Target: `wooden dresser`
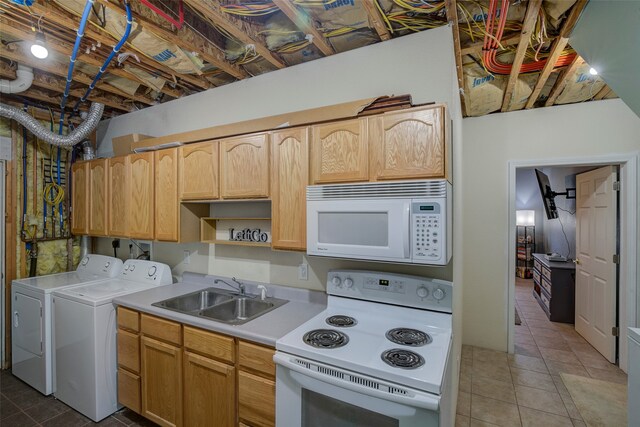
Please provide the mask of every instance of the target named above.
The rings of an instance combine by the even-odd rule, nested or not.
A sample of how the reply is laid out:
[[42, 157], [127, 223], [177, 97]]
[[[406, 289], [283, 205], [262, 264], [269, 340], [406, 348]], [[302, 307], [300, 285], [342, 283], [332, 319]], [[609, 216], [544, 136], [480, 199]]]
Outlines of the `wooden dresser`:
[[534, 268], [533, 275], [534, 285], [533, 294], [551, 321], [567, 323], [574, 323], [575, 307], [575, 266], [572, 261], [560, 262], [548, 261], [544, 254], [533, 254], [534, 260]]

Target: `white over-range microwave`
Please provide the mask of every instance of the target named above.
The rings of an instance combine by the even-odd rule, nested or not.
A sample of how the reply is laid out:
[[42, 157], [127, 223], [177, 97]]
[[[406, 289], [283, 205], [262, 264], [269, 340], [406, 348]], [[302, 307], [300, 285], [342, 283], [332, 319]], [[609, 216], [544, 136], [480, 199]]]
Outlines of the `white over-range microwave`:
[[445, 266], [450, 260], [452, 251], [451, 184], [446, 180], [416, 180], [412, 181], [378, 182], [374, 183], [320, 185], [307, 187], [307, 253], [311, 255], [401, 263], [409, 263]]

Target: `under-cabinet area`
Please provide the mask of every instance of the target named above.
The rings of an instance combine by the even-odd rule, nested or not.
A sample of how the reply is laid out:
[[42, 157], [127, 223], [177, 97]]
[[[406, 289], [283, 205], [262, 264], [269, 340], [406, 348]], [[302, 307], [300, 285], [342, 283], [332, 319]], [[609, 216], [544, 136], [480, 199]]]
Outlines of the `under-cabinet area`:
[[437, 104], [387, 112], [381, 114], [185, 144], [174, 147], [110, 158], [76, 162], [73, 166], [73, 199], [72, 222], [74, 233], [95, 236], [119, 237], [182, 243], [198, 241], [232, 244], [246, 244], [246, 242], [226, 242], [219, 239], [202, 239], [208, 233], [201, 227], [201, 218], [210, 217], [210, 202], [254, 200], [271, 201], [271, 238], [269, 242], [253, 242], [276, 249], [306, 251], [306, 189], [308, 185], [338, 183], [435, 178], [450, 179], [450, 172], [447, 111], [444, 105]]
[[117, 351], [118, 355], [118, 402], [161, 426], [189, 426], [212, 425], [223, 427], [241, 425], [260, 427], [275, 426], [275, 365], [273, 361], [274, 348], [214, 332], [209, 331], [123, 307], [118, 307]]

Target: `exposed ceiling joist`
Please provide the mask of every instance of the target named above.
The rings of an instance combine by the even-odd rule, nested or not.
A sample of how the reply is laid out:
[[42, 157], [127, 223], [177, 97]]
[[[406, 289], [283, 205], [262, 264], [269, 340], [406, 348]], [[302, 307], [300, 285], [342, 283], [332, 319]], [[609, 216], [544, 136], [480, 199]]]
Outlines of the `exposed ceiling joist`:
[[522, 26], [521, 35], [509, 77], [505, 89], [501, 111], [509, 111], [515, 87], [526, 52], [529, 46], [529, 39], [537, 21], [542, 4], [542, 0], [530, 0], [527, 9]]
[[[35, 69], [39, 69], [46, 72], [66, 79], [68, 68], [66, 64], [62, 64], [51, 61], [45, 61], [39, 60], [34, 57], [21, 46], [17, 44], [13, 44], [9, 47], [0, 45], [0, 56], [9, 60], [17, 62]], [[130, 95], [123, 91], [105, 83], [98, 82], [95, 88], [120, 96], [125, 99], [131, 99], [149, 105], [154, 105], [155, 101], [146, 96], [138, 95]], [[87, 86], [91, 84], [93, 79], [87, 75], [76, 70], [74, 71], [73, 80]]]
[[[461, 47], [461, 56], [472, 54], [478, 55], [482, 53], [484, 41], [468, 44], [467, 46]], [[499, 42], [503, 46], [508, 46], [515, 45], [519, 43], [521, 38], [521, 33], [517, 33], [504, 38]], [[457, 21], [456, 24], [457, 27]]]
[[[188, 26], [184, 25], [174, 33], [163, 28], [146, 18], [142, 18], [142, 15], [139, 3], [131, 2], [132, 9], [137, 10], [135, 21], [139, 27], [147, 30], [175, 44], [180, 47], [189, 51], [194, 51], [204, 60], [236, 78], [241, 79], [248, 77], [248, 73], [237, 65], [231, 63], [224, 58], [224, 54], [219, 50], [208, 40], [201, 35], [197, 33]], [[110, 2], [109, 0], [98, 0], [100, 3], [113, 10], [124, 11], [121, 6]]]
[[454, 52], [456, 65], [456, 72], [458, 84], [458, 87], [462, 89], [461, 94], [461, 108], [465, 115], [468, 115], [464, 95], [464, 81], [463, 66], [459, 34], [457, 9], [456, 0], [445, 0], [445, 8], [448, 21], [453, 29]]
[[315, 45], [325, 56], [329, 56], [335, 54], [334, 48], [330, 45], [324, 36], [313, 24], [306, 13], [298, 8], [289, 0], [273, 0], [273, 2], [298, 28], [307, 35], [310, 35], [312, 39], [311, 43]]
[[283, 68], [287, 66], [280, 57], [269, 50], [264, 43], [263, 39], [249, 22], [236, 18], [230, 14], [226, 14], [220, 10], [220, 2], [211, 0], [185, 0], [185, 3], [202, 15], [212, 24], [223, 29], [239, 41], [245, 45], [253, 45], [257, 54], [261, 56], [277, 68]]
[[556, 63], [558, 59], [567, 45], [569, 40], [569, 36], [588, 1], [589, 0], [578, 0], [572, 9], [569, 15], [565, 21], [559, 35], [553, 43], [546, 64], [542, 70], [535, 86], [524, 108], [529, 109], [533, 107], [541, 92], [546, 82], [553, 71]]
[[578, 54], [570, 65], [566, 68], [558, 78], [553, 87], [548, 98], [545, 103], [545, 106], [550, 106], [554, 104], [557, 98], [565, 87], [567, 83], [569, 78], [574, 75], [579, 66], [584, 65], [584, 61]]
[[[38, 120], [50, 122], [50, 114], [43, 109], [33, 108], [28, 109], [28, 113]], [[24, 104], [17, 101], [9, 100], [3, 100], [3, 102], [14, 107], [22, 109]], [[70, 118], [71, 123], [77, 124], [81, 123], [82, 119], [78, 117]], [[54, 116], [59, 116], [60, 111], [56, 109], [52, 109]]]
[[391, 34], [385, 23], [384, 17], [378, 8], [373, 2], [367, 1], [363, 1], [362, 5], [368, 14], [370, 23], [372, 24], [379, 37], [383, 41], [391, 39]]

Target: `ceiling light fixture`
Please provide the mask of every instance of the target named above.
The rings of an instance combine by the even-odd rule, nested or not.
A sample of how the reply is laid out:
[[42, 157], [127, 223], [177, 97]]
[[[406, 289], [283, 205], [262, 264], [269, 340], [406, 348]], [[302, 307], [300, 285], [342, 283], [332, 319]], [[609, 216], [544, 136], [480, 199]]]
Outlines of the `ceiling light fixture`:
[[47, 58], [49, 54], [45, 41], [45, 37], [42, 32], [38, 32], [33, 43], [30, 48], [31, 52], [35, 57], [39, 59], [43, 59]]
[[598, 71], [595, 68], [591, 67], [589, 71], [590, 74], [593, 75], [598, 75]]

